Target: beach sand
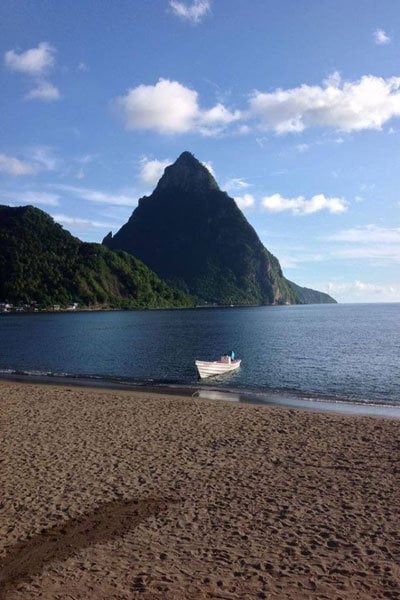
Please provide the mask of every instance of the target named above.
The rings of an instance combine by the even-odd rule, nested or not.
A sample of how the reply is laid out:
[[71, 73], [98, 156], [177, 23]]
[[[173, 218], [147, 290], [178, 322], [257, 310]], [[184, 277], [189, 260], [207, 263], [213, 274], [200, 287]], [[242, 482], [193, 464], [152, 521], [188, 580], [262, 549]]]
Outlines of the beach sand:
[[400, 421], [379, 418], [320, 413], [139, 392], [2, 382], [0, 386], [1, 433], [0, 478], [0, 599], [116, 599], [288, 599], [371, 600], [400, 598]]

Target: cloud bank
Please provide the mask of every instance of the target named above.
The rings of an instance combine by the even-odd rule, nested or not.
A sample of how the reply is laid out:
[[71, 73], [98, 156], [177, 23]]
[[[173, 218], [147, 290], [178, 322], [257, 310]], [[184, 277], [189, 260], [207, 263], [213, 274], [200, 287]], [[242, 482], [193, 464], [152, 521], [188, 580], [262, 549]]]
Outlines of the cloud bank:
[[[295, 88], [279, 89], [270, 92], [256, 91], [251, 94], [247, 106], [242, 110], [231, 110], [220, 102], [210, 108], [201, 108], [198, 92], [177, 81], [162, 78], [154, 85], [142, 84], [128, 90], [125, 95], [116, 98], [113, 103], [129, 130], [146, 130], [166, 135], [197, 133], [208, 136], [228, 131], [230, 126], [236, 122], [236, 127], [230, 129], [237, 132], [245, 128], [248, 133], [252, 129], [273, 132], [278, 135], [300, 133], [309, 128], [328, 128], [344, 132], [352, 132], [371, 129], [379, 130], [391, 119], [400, 116], [400, 77], [383, 78], [367, 74], [356, 81], [343, 81], [336, 71], [320, 85], [303, 84]], [[299, 151], [307, 149], [304, 144], [298, 146]]]
[[335, 250], [335, 256], [339, 258], [348, 259], [367, 260], [379, 263], [400, 263], [400, 228], [389, 228], [370, 224], [370, 225], [346, 229], [325, 238], [328, 241], [345, 243]]
[[347, 229], [325, 238], [330, 241], [337, 241], [353, 243], [388, 243], [396, 243], [400, 244], [400, 228], [387, 228], [371, 224], [366, 226]]
[[294, 198], [285, 198], [278, 193], [264, 197], [262, 201], [262, 207], [272, 213], [289, 212], [295, 215], [308, 215], [325, 210], [332, 214], [339, 214], [344, 212], [348, 209], [345, 201], [341, 198], [334, 197], [330, 198], [322, 194], [315, 195], [308, 200], [302, 196]]
[[379, 301], [397, 301], [400, 294], [400, 285], [384, 285], [356, 280], [352, 282], [330, 282], [326, 284], [321, 284], [320, 289], [345, 302], [350, 300], [363, 302], [368, 301], [372, 302]]
[[250, 100], [250, 112], [257, 119], [260, 127], [266, 130], [271, 130], [278, 134], [299, 133], [310, 127], [328, 127], [347, 132], [369, 129], [380, 129], [390, 118], [400, 116], [400, 77], [385, 78], [368, 75], [354, 82], [342, 82], [338, 73], [334, 73], [322, 86], [311, 86], [304, 84], [298, 87], [285, 90], [279, 89], [268, 93], [255, 91]]

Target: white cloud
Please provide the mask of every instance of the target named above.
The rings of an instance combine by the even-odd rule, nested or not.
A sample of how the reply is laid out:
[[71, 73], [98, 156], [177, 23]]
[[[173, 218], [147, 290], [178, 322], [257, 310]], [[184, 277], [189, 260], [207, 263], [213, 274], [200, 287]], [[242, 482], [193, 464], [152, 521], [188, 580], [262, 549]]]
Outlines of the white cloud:
[[61, 95], [57, 87], [51, 83], [47, 81], [38, 82], [37, 86], [28, 93], [25, 97], [26, 100], [35, 100], [52, 101], [60, 99]]
[[20, 205], [37, 205], [58, 206], [60, 196], [54, 193], [31, 191], [10, 192], [2, 191], [0, 194], [3, 197], [12, 200]]
[[303, 153], [309, 150], [310, 149], [310, 145], [305, 143], [301, 143], [303, 144], [297, 144], [295, 148], [299, 153]]
[[[125, 95], [116, 98], [113, 103], [117, 111], [121, 114], [128, 129], [154, 131], [161, 134], [178, 134], [196, 132], [206, 136], [219, 134], [236, 122], [235, 134], [244, 129], [249, 133], [249, 120], [255, 120], [259, 129], [273, 131], [278, 134], [299, 133], [310, 127], [326, 127], [345, 132], [358, 131], [368, 129], [381, 129], [386, 122], [400, 115], [400, 77], [385, 78], [367, 75], [356, 81], [342, 81], [339, 74], [335, 72], [320, 85], [311, 86], [306, 84], [286, 90], [278, 89], [271, 92], [255, 91], [250, 98], [248, 110], [231, 110], [220, 102], [210, 108], [200, 107], [198, 92], [176, 81], [161, 79], [154, 85], [140, 85], [128, 90]], [[301, 152], [307, 151], [309, 144], [297, 144], [296, 149]], [[339, 136], [334, 141], [341, 144], [344, 138]], [[257, 143], [263, 143], [258, 138]]]
[[294, 269], [298, 270], [299, 261], [292, 257], [280, 254], [279, 256], [279, 260], [280, 264], [283, 269]]
[[122, 226], [131, 215], [132, 213], [132, 206], [120, 206], [112, 205], [109, 207], [105, 206], [98, 209], [99, 210], [98, 214], [102, 217], [106, 217], [108, 219], [112, 219], [118, 221], [119, 223], [117, 226], [118, 228]]
[[242, 178], [232, 178], [227, 181], [226, 182], [224, 186], [223, 186], [225, 190], [229, 191], [242, 190], [249, 188], [252, 185], [248, 183]]
[[79, 180], [83, 180], [86, 176], [86, 172], [84, 168], [84, 167], [92, 162], [96, 159], [98, 155], [94, 154], [87, 154], [82, 156], [75, 159], [78, 164], [81, 165], [77, 171], [75, 175], [75, 177]]
[[325, 87], [333, 87], [335, 88], [340, 86], [342, 78], [341, 77], [340, 72], [336, 70], [328, 75], [323, 81]]
[[63, 214], [52, 214], [53, 219], [57, 222], [62, 225], [67, 225], [76, 227], [81, 228], [101, 228], [103, 229], [108, 228], [112, 229], [112, 225], [108, 223], [95, 221], [91, 220], [68, 216]]
[[5, 173], [5, 174], [14, 176], [29, 175], [35, 174], [35, 170], [33, 166], [27, 162], [22, 161], [14, 157], [11, 157], [4, 154], [0, 154], [0, 173]]
[[343, 230], [324, 239], [331, 241], [335, 241], [355, 243], [400, 243], [400, 228], [385, 228], [371, 224], [363, 227], [357, 227]]
[[386, 228], [372, 224], [366, 226], [347, 229], [323, 238], [327, 241], [346, 243], [336, 247], [332, 254], [335, 258], [355, 260], [368, 260], [379, 264], [396, 263], [400, 263], [400, 228]]
[[48, 81], [45, 77], [55, 64], [55, 57], [56, 49], [47, 42], [40, 42], [37, 48], [33, 48], [19, 53], [14, 50], [7, 51], [4, 56], [4, 64], [10, 71], [19, 72], [32, 77], [36, 85], [25, 97], [26, 100], [33, 100], [52, 101], [57, 100], [61, 97], [58, 89], [55, 85]]
[[137, 205], [137, 198], [124, 193], [116, 194], [101, 191], [83, 187], [59, 184], [56, 184], [51, 187], [62, 192], [76, 196], [84, 200], [97, 203], [133, 207]]
[[337, 249], [332, 255], [336, 258], [356, 260], [368, 260], [377, 264], [400, 263], [400, 244], [387, 244], [381, 245], [366, 244], [359, 247], [342, 247]]
[[143, 157], [139, 162], [140, 166], [140, 174], [139, 172], [140, 180], [146, 185], [155, 185], [159, 180], [163, 174], [164, 170], [172, 162], [168, 159], [162, 160], [153, 159], [153, 160]]
[[384, 123], [390, 119], [400, 115], [400, 77], [383, 78], [367, 75], [356, 81], [342, 82], [337, 72], [323, 82], [323, 86], [312, 86], [305, 84], [295, 88], [284, 90], [280, 89], [267, 93], [258, 91], [254, 92], [250, 100], [250, 109], [253, 116], [258, 119], [261, 129], [272, 130], [278, 134], [301, 132], [309, 127], [330, 127], [344, 131], [354, 131], [366, 129], [380, 129]]
[[178, 82], [165, 79], [161, 79], [154, 85], [140, 85], [131, 89], [123, 96], [116, 98], [114, 104], [123, 117], [127, 128], [135, 130], [151, 130], [161, 134], [174, 134], [187, 133], [191, 131], [197, 131], [205, 135], [218, 133], [228, 124], [240, 118], [239, 111], [231, 112], [221, 104], [207, 110], [201, 110], [198, 101], [198, 93], [194, 90], [188, 88]]
[[287, 211], [297, 215], [304, 215], [316, 213], [322, 210], [326, 210], [330, 213], [334, 214], [338, 214], [347, 210], [347, 205], [343, 199], [335, 197], [330, 198], [326, 197], [322, 194], [317, 194], [308, 200], [302, 196], [294, 198], [285, 198], [276, 192], [275, 194], [264, 197], [262, 201], [262, 205], [267, 211], [275, 213]]
[[385, 31], [381, 29], [378, 29], [374, 31], [373, 36], [375, 44], [380, 45], [386, 45], [390, 43], [391, 42], [391, 38], [387, 35]]
[[86, 154], [76, 159], [76, 162], [80, 165], [82, 165], [78, 170], [75, 175], [75, 177], [79, 180], [81, 180], [85, 178], [86, 174], [84, 167], [92, 162], [96, 159], [98, 155], [94, 154]]
[[240, 135], [246, 135], [252, 132], [251, 127], [247, 126], [249, 125], [243, 124], [245, 125], [239, 125], [237, 129], [237, 133]]
[[125, 117], [126, 126], [130, 129], [146, 129], [155, 130], [161, 133], [184, 133], [192, 129], [199, 112], [197, 101], [197, 92], [189, 89], [175, 81], [160, 79], [155, 86], [140, 85], [128, 91], [126, 95], [119, 98], [115, 101]]
[[[153, 185], [157, 184], [159, 180], [162, 176], [166, 167], [172, 164], [172, 161], [169, 159], [162, 160], [154, 159], [150, 159], [145, 156], [140, 159], [139, 163], [140, 169], [139, 175], [141, 182], [147, 185]], [[202, 161], [202, 165], [207, 168], [207, 169], [215, 179], [215, 173], [211, 162], [206, 162]]]
[[228, 124], [239, 119], [241, 115], [239, 111], [230, 112], [227, 108], [220, 103], [217, 104], [217, 105], [210, 109], [202, 112], [201, 119], [202, 123], [206, 126], [215, 124], [220, 125]]
[[4, 60], [5, 65], [9, 70], [31, 75], [35, 76], [39, 76], [51, 69], [55, 63], [55, 48], [46, 42], [40, 42], [37, 48], [33, 48], [19, 53], [14, 50], [10, 50], [5, 53]]
[[23, 161], [13, 157], [8, 156], [4, 154], [0, 154], [0, 172], [15, 176], [24, 175], [35, 175], [42, 171], [56, 171], [60, 169], [63, 163], [63, 161], [56, 155], [51, 147], [45, 146], [34, 146], [26, 149], [24, 153], [25, 160]]
[[211, 161], [202, 161], [202, 165], [209, 171], [214, 178], [215, 179], [216, 179], [216, 175], [214, 170], [213, 165]]
[[31, 147], [28, 151], [29, 159], [34, 163], [37, 170], [56, 171], [60, 168], [62, 164], [62, 160], [56, 155], [53, 149], [49, 146], [43, 146], [39, 145]]
[[253, 196], [250, 194], [244, 194], [243, 196], [235, 197], [234, 199], [237, 205], [241, 210], [245, 210], [254, 206], [255, 201]]
[[326, 284], [321, 284], [319, 288], [333, 296], [340, 301], [370, 302], [397, 301], [400, 299], [400, 286], [396, 284], [390, 284], [384, 285], [356, 280], [353, 282], [329, 282]]
[[210, 4], [210, 0], [195, 0], [190, 4], [177, 0], [170, 0], [169, 4], [174, 14], [182, 19], [190, 22], [195, 24], [200, 22], [211, 10]]

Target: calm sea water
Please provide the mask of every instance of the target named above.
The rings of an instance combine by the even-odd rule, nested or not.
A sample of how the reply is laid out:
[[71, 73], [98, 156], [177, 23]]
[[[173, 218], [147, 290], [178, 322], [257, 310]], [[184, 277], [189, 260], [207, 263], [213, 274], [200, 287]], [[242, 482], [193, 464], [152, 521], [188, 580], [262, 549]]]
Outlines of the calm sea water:
[[207, 381], [199, 385], [251, 391], [258, 393], [269, 391], [309, 394], [322, 399], [328, 397], [376, 402], [400, 403], [400, 304], [373, 304], [369, 305], [323, 305], [126, 312], [100, 312], [45, 314], [9, 314], [0, 316], [0, 373], [19, 372], [114, 378], [136, 382], [193, 384], [197, 382], [193, 359], [212, 360], [233, 349], [242, 360], [242, 368], [237, 372]]

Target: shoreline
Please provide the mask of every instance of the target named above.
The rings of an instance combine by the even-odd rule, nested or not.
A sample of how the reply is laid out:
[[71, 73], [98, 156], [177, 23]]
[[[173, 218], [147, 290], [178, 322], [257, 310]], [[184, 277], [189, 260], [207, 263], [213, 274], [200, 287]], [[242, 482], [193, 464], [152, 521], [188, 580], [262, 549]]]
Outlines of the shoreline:
[[400, 404], [386, 403], [344, 398], [324, 397], [320, 395], [281, 390], [248, 390], [241, 388], [234, 388], [212, 387], [212, 382], [192, 384], [181, 383], [152, 383], [145, 381], [118, 380], [118, 378], [110, 378], [47, 374], [31, 374], [20, 372], [4, 373], [0, 372], [0, 381], [6, 381], [42, 385], [67, 385], [86, 388], [155, 393], [168, 395], [191, 396], [211, 400], [222, 400], [256, 405], [284, 407], [317, 412], [330, 412], [347, 415], [374, 416], [392, 419], [400, 419]]
[[58, 309], [48, 308], [40, 308], [36, 310], [26, 309], [27, 310], [9, 309], [0, 311], [0, 315], [41, 314], [54, 314], [98, 312], [114, 312], [118, 311], [123, 312], [151, 311], [182, 310], [220, 309], [233, 308], [259, 308], [298, 306], [317, 306], [321, 304], [340, 304], [336, 300], [331, 302], [311, 303], [307, 304], [301, 303], [284, 303], [260, 304], [195, 304], [188, 306], [148, 307], [134, 308], [108, 307], [93, 307], [85, 306], [74, 308], [62, 308]]
[[68, 385], [47, 385], [0, 380], [0, 404], [2, 413], [0, 486], [3, 491], [0, 512], [0, 600], [67, 600], [119, 600], [198, 600], [222, 598], [228, 600], [320, 600], [324, 598], [348, 600], [397, 600], [400, 594], [400, 542], [398, 534], [400, 428], [397, 420], [309, 411], [272, 406], [210, 400], [139, 389], [135, 391]]

